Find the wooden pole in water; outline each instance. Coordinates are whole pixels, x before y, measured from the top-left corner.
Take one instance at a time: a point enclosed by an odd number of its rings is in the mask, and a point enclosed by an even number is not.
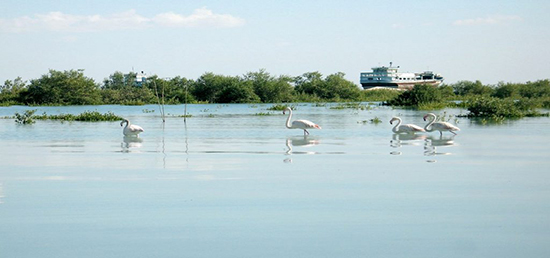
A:
[[[188,90],[187,83],[184,85],[185,89],[185,98],[184,113],[184,123],[186,123],[187,111],[187,97],[188,99],[187,90]]]

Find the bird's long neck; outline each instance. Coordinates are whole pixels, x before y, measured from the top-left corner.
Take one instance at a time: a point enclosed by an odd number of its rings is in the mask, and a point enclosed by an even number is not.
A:
[[[402,120],[401,119],[397,119],[397,124],[393,127],[392,131],[395,133],[399,132],[398,131],[398,129],[397,129],[400,125],[402,122]]]
[[[288,111],[289,113],[288,117],[286,121],[286,126],[287,128],[291,128],[291,124],[290,122],[292,114],[292,110],[289,109]]]
[[[127,124],[126,125],[125,127],[129,127],[130,125],[130,121],[126,119],[123,121]]]
[[[436,118],[436,117],[432,115],[428,116],[431,117],[428,119],[432,119],[426,124],[425,128],[424,126],[425,131],[429,132],[433,131],[431,127],[431,125],[435,122]]]
[[[286,145],[288,149],[286,153],[288,154],[292,152],[291,141],[291,139],[287,139],[286,141]]]

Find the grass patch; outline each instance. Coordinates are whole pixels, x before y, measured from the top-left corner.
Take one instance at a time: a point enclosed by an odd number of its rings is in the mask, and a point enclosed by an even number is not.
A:
[[[95,122],[106,121],[118,121],[124,119],[118,116],[111,112],[108,112],[104,114],[96,111],[87,111],[77,115],[70,114],[48,115],[45,112],[41,115],[36,115],[32,116],[33,119],[42,120],[51,120],[72,121]]]
[[[358,102],[353,102],[349,103],[342,103],[332,107],[329,108],[332,109],[352,109],[365,110],[369,110],[372,108],[367,105],[362,104]]]
[[[367,120],[363,120],[357,123],[361,123],[366,124],[366,123],[377,124],[382,123],[382,120],[378,117],[374,117],[374,118]]]
[[[254,114],[256,116],[269,116],[274,115],[273,113],[269,112],[262,112]]]
[[[296,110],[296,105],[288,105],[280,104],[276,104],[270,107],[266,109],[268,110],[277,111],[283,111],[286,107],[290,107],[292,110]]]

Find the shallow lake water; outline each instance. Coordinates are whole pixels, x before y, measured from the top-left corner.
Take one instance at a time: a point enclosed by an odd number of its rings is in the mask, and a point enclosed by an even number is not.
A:
[[[162,122],[157,106],[0,107],[0,117],[13,116],[15,112],[37,108],[37,114],[81,113],[85,111],[113,112],[146,129],[138,138],[124,138],[119,121],[94,123],[78,122],[38,121],[31,125],[17,125],[12,118],[0,119],[0,257],[550,257],[550,153],[549,118],[528,118],[496,124],[481,124],[465,118],[452,117],[450,121],[461,128],[457,136],[435,132],[411,135],[393,135],[389,121],[392,116],[399,116],[407,123],[423,125],[425,112],[370,105],[368,109],[336,109],[338,104],[316,105],[298,104],[292,119],[308,119],[321,125],[323,130],[312,130],[306,138],[302,131],[285,129],[286,117],[279,111],[266,110],[272,105],[236,105],[187,105],[187,112],[193,116],[183,120],[184,105],[166,106],[166,123]],[[465,114],[466,110],[448,109],[433,112],[450,116]],[[380,123],[370,122],[379,117]]]

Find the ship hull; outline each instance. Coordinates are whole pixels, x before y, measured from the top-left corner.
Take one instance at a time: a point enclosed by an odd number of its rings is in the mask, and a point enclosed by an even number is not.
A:
[[[415,85],[427,85],[438,86],[443,81],[437,80],[423,80],[425,81],[403,82],[391,82],[393,81],[387,82],[373,82],[361,83],[362,87],[366,90],[376,88],[384,88],[393,89],[404,90],[408,90],[412,89]]]

